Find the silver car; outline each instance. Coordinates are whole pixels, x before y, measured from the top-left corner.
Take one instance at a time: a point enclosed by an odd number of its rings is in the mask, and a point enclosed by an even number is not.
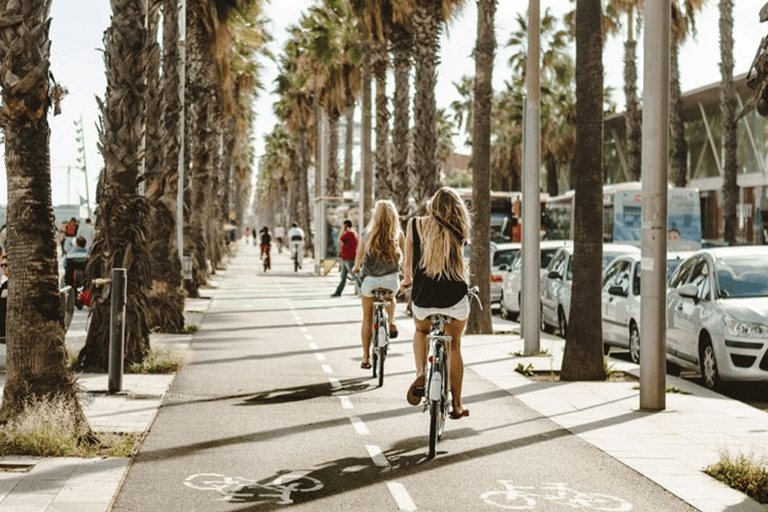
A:
[[[768,381],[768,246],[739,246],[707,249],[697,252],[682,262],[669,279],[667,294],[667,359],[681,366],[700,370],[705,386],[715,388],[723,381]]]

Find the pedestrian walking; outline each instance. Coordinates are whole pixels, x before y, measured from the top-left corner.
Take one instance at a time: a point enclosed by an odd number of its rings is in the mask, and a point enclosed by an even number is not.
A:
[[[340,297],[345,287],[348,276],[354,265],[358,244],[358,236],[353,228],[352,221],[348,219],[343,222],[342,232],[339,237],[340,248],[341,272],[341,279],[339,284],[332,297]],[[357,284],[354,285],[357,293]]]

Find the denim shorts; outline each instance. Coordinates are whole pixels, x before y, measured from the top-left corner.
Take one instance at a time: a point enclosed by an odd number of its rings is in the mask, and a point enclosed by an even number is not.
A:
[[[399,289],[399,273],[394,273],[382,276],[365,276],[360,291],[361,295],[367,297],[373,297],[373,290],[380,288],[388,289],[396,293]]]

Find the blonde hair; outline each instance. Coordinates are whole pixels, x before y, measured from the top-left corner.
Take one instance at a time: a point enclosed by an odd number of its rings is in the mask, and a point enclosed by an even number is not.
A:
[[[426,275],[433,278],[443,278],[468,281],[468,274],[463,255],[463,245],[469,239],[470,229],[469,213],[465,204],[456,191],[448,187],[441,187],[427,203],[427,210],[428,216],[422,220],[420,233],[422,242],[420,264],[425,270]]]
[[[400,229],[397,210],[393,202],[389,200],[378,200],[374,207],[370,222],[367,227],[367,242],[366,253],[377,260],[386,263],[399,263],[402,256],[399,243]]]

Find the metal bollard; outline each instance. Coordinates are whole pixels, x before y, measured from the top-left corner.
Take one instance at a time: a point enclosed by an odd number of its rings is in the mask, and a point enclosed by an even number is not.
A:
[[[127,298],[127,276],[126,269],[119,268],[112,269],[111,290],[110,331],[108,378],[108,392],[111,394],[119,392],[122,388],[123,366],[125,338],[125,306]]]

